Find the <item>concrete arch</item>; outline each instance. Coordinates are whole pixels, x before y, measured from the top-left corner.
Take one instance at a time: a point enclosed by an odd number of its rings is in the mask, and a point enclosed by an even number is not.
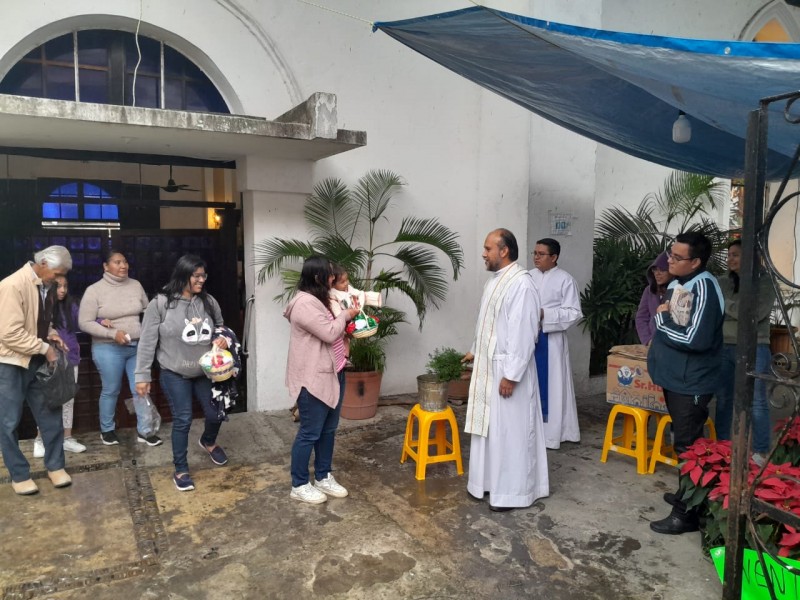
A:
[[[258,19],[234,0],[215,0],[219,5],[231,14],[244,26],[248,29],[270,59],[282,79],[289,94],[292,107],[300,104],[305,98],[296,79],[288,65],[261,25]]]
[[[797,12],[791,10],[783,0],[773,0],[760,8],[750,19],[742,30],[739,39],[743,41],[751,41],[761,29],[771,21],[776,20],[785,30],[793,42],[800,42],[800,23],[798,23]]]

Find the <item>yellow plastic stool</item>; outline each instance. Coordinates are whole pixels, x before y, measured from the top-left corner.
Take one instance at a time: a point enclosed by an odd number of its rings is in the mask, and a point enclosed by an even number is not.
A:
[[[667,426],[671,424],[672,420],[669,414],[660,414],[658,422],[648,471],[650,474],[654,473],[656,466],[659,462],[677,467],[678,462],[678,458],[672,446],[664,446],[664,437]],[[716,441],[716,431],[712,420],[709,416],[705,424],[709,432],[708,438]]]
[[[637,474],[646,474],[651,450],[648,441],[648,422],[650,417],[658,414],[642,408],[619,404],[615,404],[611,410],[609,416],[601,456],[601,462],[607,462],[608,452],[613,451],[637,459]],[[622,436],[613,437],[613,431],[616,418],[621,414],[624,418]]]
[[[457,422],[452,408],[448,406],[442,411],[432,412],[423,410],[419,403],[412,408],[408,417],[402,454],[400,462],[404,463],[409,456],[416,461],[416,479],[421,480],[425,479],[427,465],[447,461],[455,461],[458,475],[463,475],[463,470]],[[449,423],[452,442],[447,442],[445,423]],[[414,440],[413,435],[415,419],[418,425],[418,436]],[[430,439],[430,428],[436,422],[434,439]],[[436,453],[433,457],[429,453],[431,447],[435,447]]]

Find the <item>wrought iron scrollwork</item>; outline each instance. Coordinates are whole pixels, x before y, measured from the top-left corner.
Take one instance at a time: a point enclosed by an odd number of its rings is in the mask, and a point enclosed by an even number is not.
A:
[[[800,350],[780,283],[794,290],[800,290],[800,282],[794,281],[794,272],[789,277],[779,271],[770,253],[770,234],[780,212],[791,202],[800,203],[800,192],[785,193],[789,180],[796,176],[800,150],[800,143],[761,226],[754,229],[756,251],[765,263],[766,272],[761,275],[769,278],[775,293],[778,311],[791,343],[791,350],[772,354],[770,373],[747,372],[747,378],[766,381],[769,389],[770,402],[774,408],[794,407],[791,416],[771,447],[768,458],[760,468],[753,481],[742,490],[742,501],[733,501],[730,508],[738,513],[731,518],[739,519],[742,514],[746,520],[746,529],[754,544],[771,598],[776,599],[774,584],[764,558],[767,554],[778,564],[792,571],[798,573],[772,551],[759,534],[758,521],[765,517],[800,530],[800,516],[756,497],[756,491],[760,482],[772,477],[800,482],[769,467],[770,461],[790,427],[792,420],[800,414]],[[746,180],[750,179],[753,191],[746,202],[756,200],[759,205],[763,203],[763,189],[758,189],[763,180],[766,150],[768,106],[775,103],[784,102],[783,118],[791,124],[800,124],[800,116],[792,115],[792,106],[800,97],[800,91],[761,100],[759,116],[752,115],[748,132],[748,152],[755,157],[749,164]],[[724,598],[740,598],[742,578],[740,571],[743,534],[735,525],[728,530],[725,584],[723,591]],[[746,327],[751,340],[749,347],[742,352],[742,356],[754,354],[756,330],[755,318],[749,322],[740,322],[740,327]],[[747,460],[739,459],[732,468],[731,480],[746,481]],[[735,448],[740,457],[748,456],[747,435],[739,435],[734,444],[744,444],[745,448]],[[746,416],[740,417],[746,425],[749,421],[749,409]],[[749,214],[756,215],[761,206],[755,206]],[[747,228],[743,228],[743,237],[749,234]],[[796,242],[793,252],[798,250]]]

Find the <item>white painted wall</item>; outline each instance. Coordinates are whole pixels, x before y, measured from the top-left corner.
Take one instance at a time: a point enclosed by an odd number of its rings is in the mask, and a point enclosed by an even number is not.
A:
[[[528,267],[531,242],[549,234],[549,211],[570,212],[574,217],[572,237],[564,238],[561,265],[583,285],[591,278],[591,241],[595,215],[614,203],[634,208],[645,194],[660,187],[668,171],[571,134],[456,76],[357,20],[301,3],[272,0],[142,0],[142,33],[166,40],[204,68],[237,113],[275,118],[318,90],[338,95],[339,127],[368,131],[368,147],[311,164],[248,159],[239,162],[238,187],[244,193],[246,285],[257,296],[251,380],[252,405],[260,409],[287,407],[291,402],[283,385],[287,327],[272,299],[278,285],[253,286],[252,243],[273,235],[306,237],[300,216],[304,197],[318,179],[333,175],[351,183],[370,168],[389,168],[403,175],[410,184],[398,198],[393,216],[435,216],[460,233],[467,266],[460,280],[453,284],[446,310],[431,312],[421,334],[412,323],[392,342],[383,390],[386,394],[412,390],[429,352],[441,345],[468,348],[485,274],[479,252],[486,232],[501,225],[517,233]],[[666,35],[735,39],[762,5],[764,0],[672,0],[668,2],[617,0],[495,0],[492,7],[578,25]],[[0,76],[29,49],[76,26],[134,29],[141,5],[137,0],[60,2],[5,0],[0,25]],[[460,8],[469,4],[460,0],[378,0],[368,3],[353,0],[321,1],[338,11],[370,20],[392,20]],[[588,392],[588,338],[575,327],[569,334],[577,389]]]

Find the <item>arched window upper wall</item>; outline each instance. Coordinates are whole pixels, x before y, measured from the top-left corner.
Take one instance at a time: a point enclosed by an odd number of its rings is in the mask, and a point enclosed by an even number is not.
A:
[[[76,31],[52,39],[28,53],[12,67],[0,83],[0,93],[88,102],[124,105],[144,107],[223,113],[231,112],[221,94],[207,76],[191,61],[181,53],[165,43],[142,35],[138,35],[138,50],[134,34],[125,31],[95,29]]]

